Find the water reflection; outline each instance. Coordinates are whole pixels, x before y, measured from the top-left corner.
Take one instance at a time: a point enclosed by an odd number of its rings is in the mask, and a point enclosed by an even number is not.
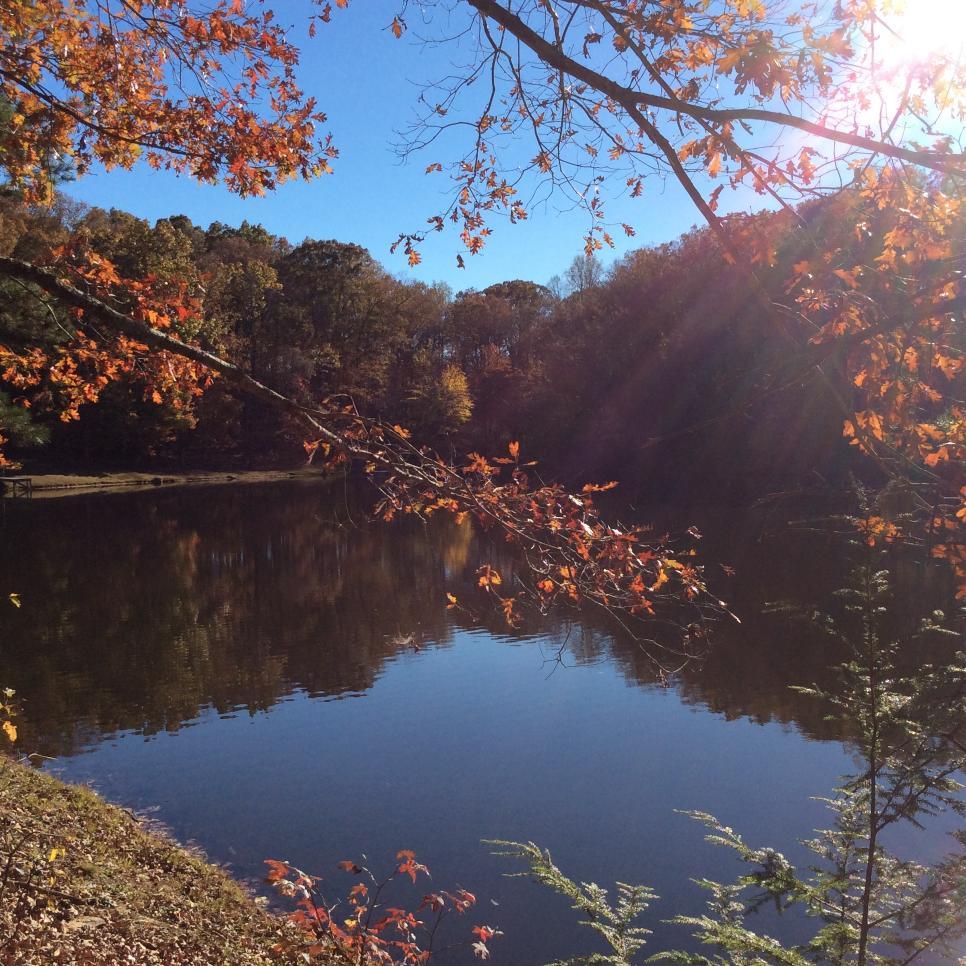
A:
[[[0,610],[0,681],[15,686],[24,704],[22,746],[52,756],[71,755],[106,733],[174,731],[210,707],[222,713],[265,710],[298,688],[314,696],[336,697],[364,693],[399,651],[446,647],[464,616],[446,612],[446,591],[473,600],[473,572],[484,558],[510,571],[506,548],[474,539],[471,528],[444,521],[366,527],[359,506],[350,507],[342,490],[308,484],[273,485],[87,496],[57,501],[4,503],[0,532],[0,586],[18,590],[25,606]],[[814,702],[796,695],[787,685],[824,678],[839,656],[830,640],[761,614],[763,602],[796,592],[822,596],[815,584],[814,545],[737,544],[733,538],[726,547],[707,549],[738,566],[738,578],[720,578],[743,617],[742,625],[724,623],[708,661],[685,671],[677,685],[685,700],[726,715],[793,724],[812,737],[834,737]],[[630,681],[646,686],[657,684],[653,667],[642,649],[587,616],[574,626],[559,618],[524,629],[542,634],[548,658],[565,641],[564,662],[614,661]],[[500,618],[481,605],[479,619],[490,632],[513,640]]]
[[[535,839],[583,879],[649,882],[663,898],[655,917],[702,913],[703,897],[688,884],[696,876],[728,878],[736,872],[729,856],[707,845],[675,808],[702,808],[803,860],[795,842],[825,820],[823,808],[808,796],[828,793],[849,762],[837,739],[822,710],[787,685],[829,679],[828,668],[842,657],[811,627],[762,613],[764,601],[787,597],[823,601],[839,579],[823,537],[759,543],[749,520],[697,520],[708,535],[707,559],[734,564],[738,577],[720,579],[744,623],[725,623],[705,664],[688,668],[671,689],[662,689],[644,652],[589,614],[570,624],[562,616],[509,635],[499,616],[481,608],[479,625],[446,608],[446,591],[474,600],[474,570],[486,559],[509,575],[513,565],[505,545],[487,543],[448,520],[369,528],[342,489],[289,483],[0,503],[0,590],[20,592],[23,609],[0,608],[0,684],[15,687],[22,702],[20,748],[59,758],[52,766],[70,780],[94,782],[109,798],[156,812],[181,840],[193,840],[242,877],[257,877],[267,856],[286,857],[326,874],[335,860],[367,852],[377,859],[411,847],[429,862],[440,885],[461,884],[498,903],[479,914],[507,931],[499,961],[525,966],[593,949],[565,901],[512,878],[480,848],[480,838]],[[655,949],[683,944],[680,931],[653,922]],[[794,939],[801,924],[785,922],[781,934]]]
[[[443,644],[450,638],[444,609],[426,604],[443,598],[446,568],[458,568],[468,552],[470,533],[437,529],[420,539],[389,538],[339,519],[318,487],[291,486],[282,491],[259,487],[91,497],[6,507],[0,554],[0,585],[19,588],[25,607],[2,615],[0,675],[14,682],[25,707],[24,744],[50,755],[71,754],[96,735],[124,730],[172,730],[210,706],[222,712],[266,709],[297,686],[326,697],[365,691],[398,647],[391,638],[417,625],[430,639]]]

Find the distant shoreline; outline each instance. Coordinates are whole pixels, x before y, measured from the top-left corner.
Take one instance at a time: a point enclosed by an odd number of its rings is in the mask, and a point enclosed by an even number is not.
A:
[[[10,479],[31,481],[32,498],[47,498],[103,491],[122,492],[149,487],[161,488],[221,484],[263,483],[290,480],[323,481],[331,477],[323,470],[311,466],[287,470],[191,471],[183,472],[110,472],[85,474],[81,473],[33,473],[11,474]],[[6,497],[15,498],[11,488],[0,476],[0,489]]]

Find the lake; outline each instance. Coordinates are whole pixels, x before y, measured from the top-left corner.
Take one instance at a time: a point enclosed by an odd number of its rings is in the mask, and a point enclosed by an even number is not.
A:
[[[481,839],[530,839],[550,849],[560,867],[579,880],[642,882],[655,888],[650,949],[693,947],[684,929],[660,923],[674,913],[701,914],[705,898],[693,877],[732,878],[741,868],[729,853],[703,842],[703,829],[677,809],[709,810],[755,845],[773,845],[798,863],[808,855],[797,842],[829,817],[811,796],[828,794],[854,761],[848,745],[814,702],[788,686],[833,680],[828,669],[843,657],[829,639],[762,608],[781,598],[821,602],[838,580],[833,545],[819,533],[759,542],[748,520],[730,510],[703,510],[679,522],[701,524],[712,579],[744,622],[723,622],[709,658],[662,687],[641,648],[591,619],[560,615],[511,633],[473,591],[475,569],[507,553],[449,520],[368,526],[361,500],[334,486],[292,482],[0,502],[0,590],[20,593],[22,609],[0,608],[0,685],[15,687],[22,705],[19,748],[51,757],[43,766],[69,781],[90,783],[108,799],[149,814],[243,879],[261,880],[266,858],[285,859],[323,876],[334,891],[343,881],[334,863],[366,854],[375,870],[387,868],[398,849],[412,849],[432,870],[435,887],[464,886],[480,899],[459,933],[482,921],[506,932],[493,946],[493,961],[526,966],[597,949],[566,901],[521,878],[505,877],[515,866],[491,854]],[[763,923],[784,939],[804,938],[802,921],[762,911]],[[446,607],[447,591],[479,608],[479,621]],[[942,842],[934,834],[909,848],[930,859]]]

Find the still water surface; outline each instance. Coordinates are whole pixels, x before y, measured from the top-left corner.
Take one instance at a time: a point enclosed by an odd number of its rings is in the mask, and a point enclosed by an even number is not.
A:
[[[668,688],[660,687],[640,649],[591,623],[547,622],[514,635],[485,612],[476,623],[444,606],[447,590],[471,601],[474,569],[503,552],[451,523],[366,528],[340,489],[292,483],[11,501],[0,503],[0,589],[20,592],[24,607],[0,613],[0,684],[15,687],[22,702],[20,747],[55,758],[46,767],[70,781],[89,782],[110,799],[146,811],[242,878],[260,879],[266,857],[284,858],[339,883],[334,862],[366,853],[374,867],[387,866],[398,849],[410,848],[431,867],[436,887],[464,886],[481,899],[470,923],[489,922],[507,933],[494,946],[495,961],[525,966],[596,949],[565,901],[522,879],[504,877],[508,865],[480,844],[487,838],[531,839],[550,849],[559,865],[581,880],[644,882],[656,889],[651,950],[691,945],[680,928],[661,924],[662,917],[702,913],[704,896],[689,880],[699,876],[731,878],[739,869],[727,853],[703,842],[701,829],[676,809],[710,810],[754,844],[774,844],[798,863],[807,855],[795,842],[826,821],[826,812],[809,796],[827,794],[853,763],[848,748],[812,702],[789,691],[789,684],[829,680],[828,668],[840,658],[830,643],[761,613],[764,601],[791,596],[821,600],[835,576],[823,562],[829,551],[819,537],[794,544],[742,543],[743,521],[720,516],[707,527],[722,537],[706,554],[735,566],[739,576],[720,581],[745,623],[723,628],[712,657]],[[787,918],[767,925],[784,938],[802,938],[802,923]]]

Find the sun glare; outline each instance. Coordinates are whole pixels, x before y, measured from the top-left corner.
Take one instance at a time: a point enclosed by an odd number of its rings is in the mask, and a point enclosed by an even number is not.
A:
[[[860,59],[868,73],[866,83],[849,93],[843,92],[843,105],[856,121],[872,129],[892,131],[898,117],[902,115],[906,134],[910,133],[909,125],[921,125],[923,130],[956,135],[949,127],[956,123],[957,111],[953,109],[966,95],[960,81],[966,61],[966,0],[878,0],[873,36],[866,35],[868,46]],[[919,98],[916,114],[911,115],[904,109],[909,97]],[[852,100],[851,93],[859,94]]]
[[[912,66],[938,56],[956,59],[966,54],[966,0],[908,0],[903,4],[894,4],[895,12],[890,12],[886,3],[881,19],[885,25],[880,31],[877,42],[877,58],[886,67]]]

